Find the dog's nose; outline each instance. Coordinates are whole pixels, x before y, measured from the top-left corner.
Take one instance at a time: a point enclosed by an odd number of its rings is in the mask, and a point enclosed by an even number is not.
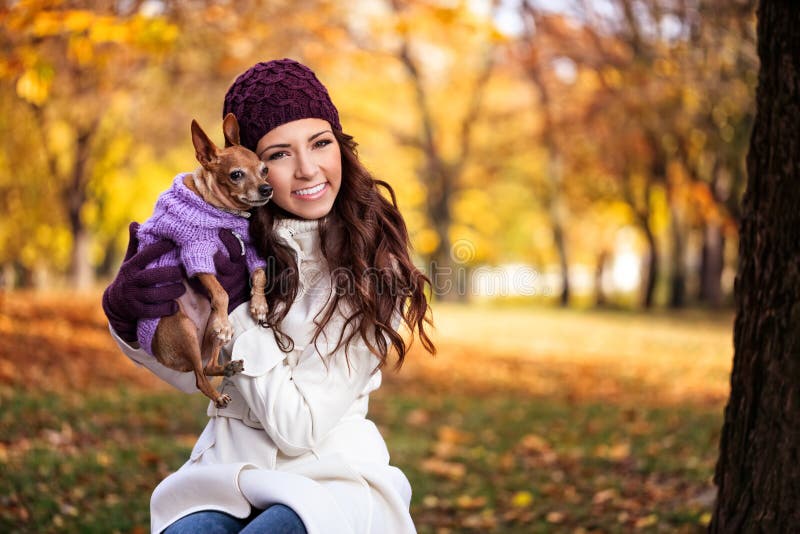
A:
[[[264,197],[270,196],[272,194],[273,188],[268,184],[263,184],[259,186],[258,190],[261,196]]]

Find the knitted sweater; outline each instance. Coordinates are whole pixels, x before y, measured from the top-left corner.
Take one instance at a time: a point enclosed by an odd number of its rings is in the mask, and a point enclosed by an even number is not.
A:
[[[213,258],[216,252],[226,250],[218,235],[219,229],[226,228],[230,230],[240,239],[247,266],[250,273],[259,268],[265,268],[266,262],[258,256],[249,235],[247,218],[223,211],[207,203],[198,195],[186,187],[184,183],[185,174],[180,174],[175,177],[171,188],[161,194],[155,206],[153,214],[138,230],[139,250],[148,245],[164,239],[169,239],[176,243],[177,248],[153,261],[148,267],[157,267],[183,265],[189,278],[199,273],[216,274]],[[148,353],[152,354],[151,344],[159,319],[139,321],[136,335],[141,345]]]
[[[179,253],[164,255],[153,263],[151,267],[183,264],[189,277],[202,273],[216,274],[213,257],[216,252],[225,249],[218,235],[220,229],[227,228],[241,239],[243,247],[242,254],[246,256],[246,262],[250,272],[265,266],[265,262],[257,254],[250,239],[248,229],[248,219],[219,209],[205,202],[199,195],[188,189],[184,183],[185,174],[180,174],[174,178],[172,187],[163,193],[158,199],[152,216],[138,230],[139,250],[145,246],[164,239],[172,240],[179,246]]]

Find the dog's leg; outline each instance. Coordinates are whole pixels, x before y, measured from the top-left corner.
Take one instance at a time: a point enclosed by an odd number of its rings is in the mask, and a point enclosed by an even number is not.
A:
[[[207,376],[204,372],[200,349],[200,342],[194,322],[181,309],[175,314],[161,319],[155,333],[152,344],[154,355],[158,361],[167,367],[184,372],[193,371],[195,375],[197,388],[210,399],[220,408],[227,406],[231,399],[227,394],[220,394],[211,384]]]
[[[253,319],[258,323],[265,321],[268,311],[268,307],[265,295],[266,281],[266,275],[264,269],[258,269],[253,272],[252,279],[252,283],[251,298],[249,310]]]
[[[208,321],[204,338],[204,347],[210,346],[210,358],[207,363],[204,371],[207,376],[230,376],[244,369],[242,360],[230,362],[224,366],[219,365],[219,355],[221,347],[232,338],[233,330],[227,317],[228,295],[214,275],[205,273],[196,275],[209,293],[211,304],[211,315]]]

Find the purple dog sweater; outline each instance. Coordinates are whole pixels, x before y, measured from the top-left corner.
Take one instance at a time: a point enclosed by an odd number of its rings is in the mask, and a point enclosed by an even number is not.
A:
[[[226,250],[218,235],[220,229],[227,228],[241,239],[243,246],[243,253],[250,273],[266,265],[265,261],[258,256],[250,238],[248,228],[248,219],[219,209],[207,203],[198,195],[186,187],[183,180],[188,174],[180,174],[175,177],[171,188],[161,194],[157,201],[153,215],[138,229],[139,250],[148,245],[164,239],[169,239],[177,244],[177,248],[153,261],[148,267],[183,265],[189,278],[199,273],[207,273],[216,274],[213,257],[217,251]],[[152,341],[160,318],[140,320],[137,327],[137,337],[142,348],[152,355]]]

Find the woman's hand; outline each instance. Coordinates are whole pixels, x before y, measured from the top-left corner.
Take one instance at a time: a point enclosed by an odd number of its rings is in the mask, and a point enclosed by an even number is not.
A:
[[[139,223],[133,222],[129,228],[130,236],[125,258],[115,279],[104,292],[102,302],[104,311],[115,332],[126,342],[136,341],[137,322],[142,319],[163,317],[174,314],[178,309],[176,301],[186,290],[182,282],[185,275],[181,266],[152,268],[146,269],[147,265],[164,254],[173,250],[176,246],[172,241],[164,240],[148,246],[137,252]],[[218,280],[229,295],[229,312],[249,299],[249,276],[241,241],[229,230],[221,229],[218,235],[227,250],[216,252],[214,262]]]
[[[228,229],[220,229],[219,236],[227,251],[218,251],[214,257],[214,263],[218,280],[229,296],[228,313],[232,312],[237,307],[250,299],[250,292],[249,273],[244,252],[244,246],[241,240]]]
[[[132,222],[129,227],[130,238],[125,258],[114,281],[107,287],[103,295],[102,303],[104,311],[114,331],[124,340],[128,342],[136,341],[137,321],[141,319],[156,318],[174,314],[179,309],[175,300],[185,292],[185,287],[182,282],[183,276],[181,267],[177,266],[146,269],[148,264],[176,247],[172,241],[165,240],[154,243],[137,252],[138,246],[137,232],[139,227],[138,223]]]

